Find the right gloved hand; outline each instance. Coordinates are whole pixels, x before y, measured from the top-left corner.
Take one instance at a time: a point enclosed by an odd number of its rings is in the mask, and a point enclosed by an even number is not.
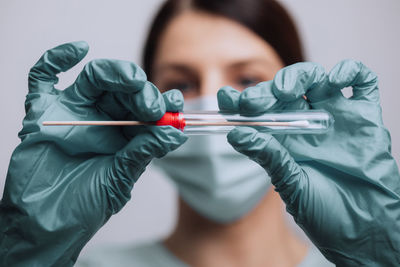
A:
[[[219,106],[223,110],[253,115],[273,110],[325,109],[335,117],[335,123],[329,132],[319,135],[276,135],[275,137],[248,127],[237,127],[228,134],[228,141],[234,148],[262,166],[270,176],[276,190],[286,204],[286,209],[324,255],[338,266],[400,266],[400,175],[395,161],[390,152],[390,136],[382,121],[377,78],[375,74],[359,61],[345,60],[336,65],[328,75],[320,65],[312,63],[298,63],[280,70],[272,81],[260,83],[256,86],[248,88],[241,93],[231,88],[223,88],[218,93]],[[349,98],[342,96],[341,89],[349,86],[353,87],[353,96]],[[302,96],[307,95],[307,102]]]
[[[169,126],[164,127],[154,126],[125,128],[121,127],[81,126],[41,126],[44,120],[111,120],[130,119],[146,121],[158,120],[168,110],[175,111],[183,108],[183,98],[178,90],[169,91],[162,96],[156,87],[146,80],[146,74],[136,65],[129,62],[113,60],[96,60],[87,64],[73,85],[62,91],[55,89],[54,85],[58,80],[56,75],[71,68],[86,55],[89,46],[84,42],[75,42],[62,45],[47,51],[30,71],[29,78],[29,92],[26,99],[26,116],[23,123],[23,128],[19,135],[22,141],[13,153],[8,172],[4,194],[0,207],[0,266],[72,266],[77,258],[81,249],[110,216],[120,210],[130,198],[130,193],[134,184],[152,158],[162,156],[180,146],[187,138],[181,131]]]

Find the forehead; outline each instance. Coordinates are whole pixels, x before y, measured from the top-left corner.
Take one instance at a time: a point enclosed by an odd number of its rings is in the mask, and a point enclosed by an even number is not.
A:
[[[280,60],[275,51],[270,45],[246,27],[232,20],[219,16],[214,15],[199,11],[186,11],[176,17],[171,21],[160,39],[155,59],[155,63],[180,63],[184,62],[190,64],[229,64],[232,62],[245,60],[249,58],[256,58],[268,60],[273,64],[280,64]]]

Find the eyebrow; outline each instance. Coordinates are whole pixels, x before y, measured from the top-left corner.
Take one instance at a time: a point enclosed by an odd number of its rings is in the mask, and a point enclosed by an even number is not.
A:
[[[190,75],[194,75],[195,73],[195,71],[191,68],[183,64],[177,63],[166,63],[168,64],[164,64],[156,68],[155,71],[156,73],[159,72],[167,70],[174,70]]]
[[[259,64],[272,65],[272,62],[268,60],[259,58],[248,58],[250,59],[246,59],[235,62],[234,63],[229,65],[229,68],[235,69],[236,68],[244,67],[251,64]]]

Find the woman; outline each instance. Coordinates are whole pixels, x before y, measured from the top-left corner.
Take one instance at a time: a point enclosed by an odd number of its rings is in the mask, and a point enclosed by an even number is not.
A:
[[[225,136],[209,136],[205,137],[191,137],[180,149],[155,162],[175,181],[180,193],[180,213],[175,231],[164,243],[165,247],[177,257],[192,266],[252,266],[298,266],[301,262],[305,266],[323,266],[329,264],[303,241],[297,237],[287,225],[282,202],[270,186],[270,182],[266,180],[264,170],[235,151],[225,142]],[[300,41],[294,25],[287,12],[276,1],[167,1],[157,15],[153,23],[145,46],[144,59],[144,69],[149,79],[162,91],[179,88],[185,98],[185,109],[202,109],[217,110],[216,95],[219,88],[229,85],[238,90],[243,90],[260,82],[273,79],[277,71],[283,67],[304,60]],[[251,251],[251,253],[238,253],[238,251]]]
[[[387,147],[390,142],[387,132],[381,123],[375,76],[359,62],[343,61],[327,75],[318,65],[307,63],[297,64],[281,70],[284,66],[303,60],[296,31],[287,13],[274,1],[167,1],[157,16],[150,33],[144,56],[144,67],[149,79],[163,92],[162,97],[156,87],[147,81],[144,73],[133,63],[107,60],[99,60],[89,63],[72,86],[61,92],[53,88],[57,73],[69,69],[87,54],[87,45],[81,42],[63,45],[48,51],[31,70],[26,118],[20,136],[23,141],[13,154],[1,209],[1,245],[2,264],[72,265],[84,245],[102,225],[128,201],[133,185],[152,158],[167,156],[157,162],[170,176],[177,185],[180,196],[180,212],[176,229],[166,241],[132,248],[109,248],[79,262],[80,265],[109,266],[324,266],[329,264],[317,251],[295,235],[286,224],[281,197],[296,221],[324,254],[338,265],[395,264],[399,238],[391,230],[396,224],[399,212],[398,171]],[[113,128],[78,127],[48,128],[41,126],[43,120],[82,120],[129,119],[153,121],[159,119],[166,110],[174,111],[183,109],[182,93],[185,99],[185,108],[216,108],[215,94],[221,110],[254,113],[274,109],[325,108],[334,115],[336,122],[333,132],[320,136],[277,136],[279,142],[270,135],[260,134],[251,128],[234,129],[226,138],[208,137],[191,138],[180,148],[187,138],[179,131],[170,127]],[[354,86],[354,99],[347,100],[340,93],[340,88]],[[381,146],[368,146],[374,140],[381,140]],[[230,145],[257,163],[234,151]],[[271,182],[279,194],[272,191]]]

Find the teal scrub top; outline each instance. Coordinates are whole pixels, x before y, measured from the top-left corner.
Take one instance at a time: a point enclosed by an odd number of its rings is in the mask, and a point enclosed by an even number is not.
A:
[[[110,246],[99,248],[84,254],[79,257],[75,265],[77,267],[103,267],[107,266],[120,267],[132,266],[149,267],[190,267],[181,261],[166,249],[161,242],[155,242],[146,244],[133,246]],[[297,267],[330,267],[335,265],[326,260],[318,250],[313,245],[309,249],[307,254],[303,261]]]

